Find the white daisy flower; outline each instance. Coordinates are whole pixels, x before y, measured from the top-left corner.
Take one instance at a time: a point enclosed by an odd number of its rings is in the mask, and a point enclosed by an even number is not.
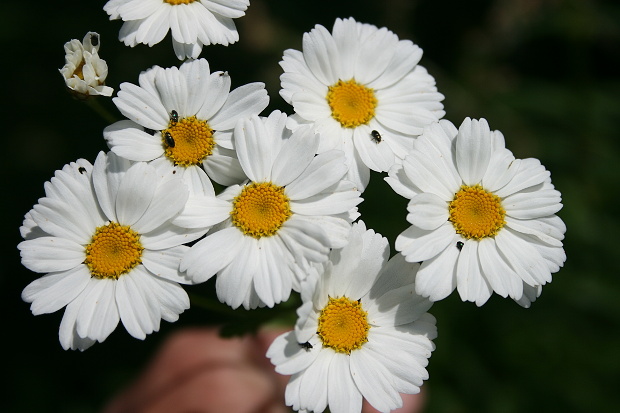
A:
[[[294,128],[301,124],[311,124],[321,135],[320,152],[335,148],[345,151],[349,168],[348,178],[362,191],[369,182],[370,170],[386,171],[399,159],[403,158],[411,147],[414,138],[423,132],[423,127],[443,117],[443,95],[437,92],[434,79],[419,63],[423,51],[409,40],[399,40],[395,34],[385,28],[359,23],[351,18],[342,20],[337,18],[331,34],[325,27],[318,25],[303,37],[303,52],[287,49],[280,64],[285,71],[281,76],[281,96],[294,107],[296,114],[291,119],[289,127]]]
[[[503,135],[497,131],[491,131],[486,120],[471,120],[467,118],[457,130],[452,123],[443,120],[427,128],[403,163],[392,168],[386,180],[398,194],[410,199],[407,220],[413,225],[397,237],[396,248],[411,262],[423,262],[416,279],[416,289],[418,293],[435,301],[446,298],[456,287],[463,301],[474,301],[479,306],[485,303],[493,291],[504,297],[508,296],[527,307],[540,293],[539,287],[551,281],[551,273],[557,272],[567,258],[561,245],[566,228],[563,222],[555,213],[562,209],[561,196],[551,183],[550,174],[536,159],[516,159],[505,147]]]
[[[20,231],[26,240],[18,245],[24,266],[35,272],[47,274],[29,284],[22,292],[23,300],[30,303],[34,315],[54,312],[66,306],[59,332],[60,341],[64,349],[86,349],[97,341],[102,342],[116,327],[120,319],[130,335],[140,339],[159,329],[160,318],[173,323],[189,305],[188,296],[179,283],[190,283],[178,269],[181,257],[188,247],[181,245],[201,237],[205,231],[181,229],[170,222],[183,210],[189,193],[182,180],[172,175],[162,178],[155,168],[145,163],[131,163],[112,154],[100,153],[94,166],[84,160],[64,166],[45,186],[46,194],[26,216]]]
[[[226,46],[239,40],[239,36],[233,19],[244,16],[250,0],[110,0],[104,5],[104,9],[110,16],[110,20],[121,18],[124,22],[119,35],[119,40],[132,47],[140,43],[147,44],[151,47],[161,41],[171,31],[174,51],[179,59],[191,58],[195,59],[200,55],[203,45],[218,44]]]
[[[100,36],[94,32],[88,32],[81,43],[79,40],[74,39],[64,44],[65,54],[65,65],[59,70],[65,80],[66,85],[74,96],[80,99],[85,99],[91,96],[101,95],[104,96],[111,96],[113,92],[113,88],[104,85],[108,72],[107,62],[99,57],[98,52],[100,45]]]
[[[211,72],[206,59],[184,62],[180,67],[164,68],[156,66],[139,75],[139,86],[129,83],[123,83],[114,102],[123,115],[130,119],[114,123],[104,130],[104,136],[111,150],[119,156],[136,161],[150,161],[163,158],[170,163],[185,168],[184,175],[202,175],[202,166],[210,178],[220,184],[227,186],[241,182],[245,177],[233,149],[232,132],[237,120],[259,114],[268,104],[269,98],[262,82],[250,83],[230,91],[231,79],[227,72]]]
[[[437,335],[434,317],[427,312],[432,302],[416,294],[412,276],[420,265],[416,263],[407,263],[400,253],[388,261],[389,247],[387,239],[365,228],[364,222],[353,225],[348,245],[341,250],[333,250],[322,275],[309,276],[303,284],[301,293],[303,304],[297,311],[299,317],[294,330],[276,338],[266,353],[278,373],[291,376],[285,392],[285,403],[296,410],[322,412],[327,406],[332,413],[361,411],[363,397],[378,411],[387,412],[402,406],[401,394],[417,394],[424,380],[429,378],[425,368],[434,348],[433,340]]]
[[[183,216],[173,221],[178,225],[196,229],[220,223],[187,252],[181,263],[181,268],[196,282],[204,282],[217,273],[216,288],[219,299],[234,308],[242,305],[247,309],[265,305],[270,307],[288,298],[292,289],[297,289],[311,263],[326,261],[330,248],[341,248],[346,244],[351,222],[359,216],[356,206],[362,201],[352,183],[342,180],[346,172],[343,152],[334,150],[315,156],[319,141],[309,129],[301,129],[292,134],[285,126],[287,115],[276,111],[267,118],[254,117],[238,123],[234,133],[234,141],[242,168],[249,178],[243,185],[235,185],[228,188],[216,198],[205,197],[203,202],[189,201]]]

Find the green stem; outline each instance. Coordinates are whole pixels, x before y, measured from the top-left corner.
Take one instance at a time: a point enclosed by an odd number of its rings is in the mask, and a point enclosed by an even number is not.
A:
[[[117,121],[116,117],[111,114],[106,108],[101,105],[99,101],[99,97],[95,96],[90,98],[86,100],[87,105],[92,109],[106,121],[111,124]]]
[[[206,310],[220,313],[231,316],[240,317],[243,316],[226,305],[214,300],[209,299],[192,293],[188,293],[192,306],[196,306]]]

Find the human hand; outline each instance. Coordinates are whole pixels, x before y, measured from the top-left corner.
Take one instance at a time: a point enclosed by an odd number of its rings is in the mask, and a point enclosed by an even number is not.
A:
[[[181,330],[167,339],[138,379],[109,403],[103,413],[283,413],[292,411],[284,403],[284,390],[289,377],[277,374],[264,354],[272,341],[285,330],[263,329],[258,334],[231,338],[221,338],[216,328],[195,328]],[[403,395],[403,407],[394,412],[413,413],[421,411],[424,397],[420,395]],[[373,413],[378,411],[365,402],[361,413]]]

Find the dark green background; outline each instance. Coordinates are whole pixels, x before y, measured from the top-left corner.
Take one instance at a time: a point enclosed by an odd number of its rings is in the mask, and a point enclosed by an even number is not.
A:
[[[228,70],[235,87],[251,81],[264,81],[271,96],[270,109],[292,112],[279,96],[279,61],[284,49],[301,47],[302,33],[321,23],[330,29],[335,18],[352,16],[361,21],[387,27],[403,38],[411,39],[424,49],[423,63],[436,78],[439,90],[445,95],[446,117],[458,126],[465,116],[487,118],[492,128],[503,131],[508,146],[518,158],[537,157],[552,173],[553,184],[562,192],[564,208],[559,214],[568,226],[565,245],[568,261],[532,308],[524,310],[511,300],[494,296],[481,308],[460,301],[456,293],[430,309],[438,320],[437,348],[430,361],[427,412],[613,411],[620,405],[620,280],[618,272],[618,205],[620,93],[619,69],[620,3],[613,1],[510,0],[436,1],[254,1],[238,24],[241,40],[232,47],[206,46],[201,56],[210,60],[212,70]],[[96,412],[139,371],[168,333],[184,326],[214,323],[214,314],[192,307],[175,325],[163,322],[161,331],[142,342],[131,338],[121,326],[104,342],[82,353],[62,350],[57,337],[62,312],[34,317],[20,297],[21,290],[37,276],[21,266],[17,248],[22,217],[44,193],[42,184],[66,163],[81,157],[93,161],[100,150],[106,150],[101,131],[108,123],[86,105],[69,98],[58,70],[64,63],[63,44],[72,38],[82,39],[89,29],[102,35],[100,54],[109,64],[108,84],[117,90],[121,81],[136,83],[139,72],[157,64],[164,67],[180,64],[173,55],[170,37],[152,48],[142,45],[132,49],[117,42],[120,21],[109,22],[100,2],[2,2],[0,30],[3,54],[3,159],[2,163],[4,219],[1,279],[3,383],[0,410],[8,412]],[[360,209],[367,224],[393,241],[405,227],[406,201],[392,193],[379,174],[374,174]],[[191,292],[210,295],[211,283],[191,288]],[[110,99],[101,98],[100,103],[119,116]]]

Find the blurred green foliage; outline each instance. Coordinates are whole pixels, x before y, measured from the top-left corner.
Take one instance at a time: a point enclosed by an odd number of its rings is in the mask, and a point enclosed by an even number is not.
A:
[[[320,23],[331,29],[335,17],[349,17],[387,28],[419,44],[425,51],[422,63],[437,80],[438,88],[445,96],[446,117],[458,126],[465,116],[487,118],[492,128],[503,131],[508,147],[518,158],[537,157],[552,173],[553,184],[563,193],[564,208],[559,214],[568,226],[565,244],[568,261],[530,309],[524,310],[511,300],[493,296],[483,308],[461,301],[455,294],[431,308],[438,321],[439,336],[429,366],[430,380],[423,386],[428,395],[427,412],[494,412],[553,411],[574,412],[613,411],[620,403],[616,387],[620,381],[620,283],[616,253],[619,225],[617,217],[620,141],[615,122],[620,121],[620,4],[615,1],[560,0],[386,1],[313,1],[253,0],[246,16],[237,20],[241,41],[229,47],[208,46],[202,51],[214,70],[228,70],[235,87],[251,81],[265,81],[271,97],[270,110],[292,111],[279,96],[279,61],[285,48],[300,49],[302,34]],[[137,82],[138,73],[154,65],[177,66],[169,37],[154,47],[127,48],[117,40],[120,21],[109,22],[100,2],[36,1],[0,4],[4,19],[0,28],[5,74],[3,101],[4,127],[2,174],[6,187],[3,196],[5,216],[0,283],[5,382],[0,410],[7,412],[94,412],[135,377],[168,333],[183,326],[214,324],[218,313],[193,307],[175,324],[162,323],[162,330],[143,341],[134,340],[120,327],[106,340],[83,353],[63,351],[56,337],[62,313],[32,317],[19,292],[37,276],[21,266],[17,246],[22,217],[43,194],[43,183],[66,163],[81,157],[93,161],[100,150],[106,150],[101,131],[108,124],[86,105],[70,98],[57,71],[64,63],[63,43],[73,38],[81,39],[89,29],[102,35],[100,54],[109,64],[108,84],[117,90],[121,82]],[[392,193],[380,174],[374,174],[360,211],[368,226],[388,237],[391,243],[406,226],[406,200]],[[212,296],[213,282],[190,288],[191,293]],[[110,100],[100,99],[101,104],[120,117]],[[237,315],[230,315],[228,331],[234,333]]]

